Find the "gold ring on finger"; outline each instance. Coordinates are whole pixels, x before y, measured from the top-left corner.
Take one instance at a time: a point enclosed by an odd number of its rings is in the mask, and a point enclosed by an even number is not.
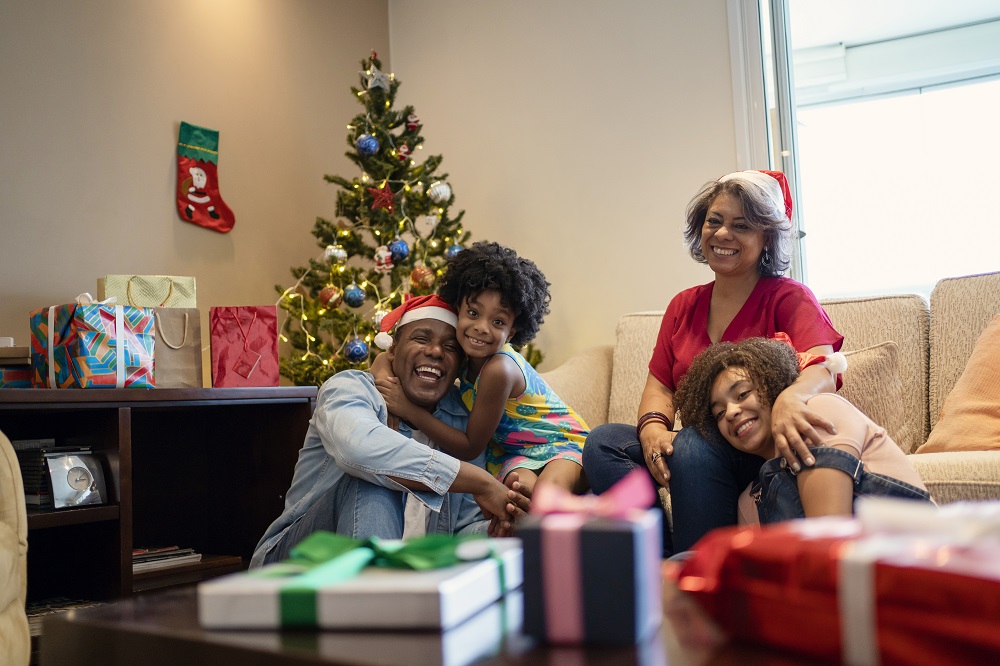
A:
[[[661,456],[662,458],[662,454],[658,452],[654,452],[651,457],[651,461],[655,463]]]

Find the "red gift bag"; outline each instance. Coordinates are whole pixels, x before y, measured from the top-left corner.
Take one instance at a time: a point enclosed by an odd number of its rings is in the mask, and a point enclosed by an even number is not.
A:
[[[278,335],[276,305],[264,306],[231,306],[210,308],[210,339],[212,362],[212,387],[260,387],[279,386]]]

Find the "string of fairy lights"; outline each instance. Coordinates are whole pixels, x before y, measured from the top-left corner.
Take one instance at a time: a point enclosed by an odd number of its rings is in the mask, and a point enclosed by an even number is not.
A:
[[[352,338],[347,335],[333,354],[346,359],[353,364],[366,359],[374,335],[367,332],[363,338],[358,337],[358,323],[364,319],[373,323],[376,331],[396,300],[402,300],[413,290],[415,280],[423,288],[429,288],[442,271],[427,266],[429,251],[440,251],[444,243],[444,255],[448,258],[463,249],[459,242],[465,232],[460,224],[451,235],[439,236],[440,223],[446,213],[445,207],[451,198],[451,187],[445,182],[436,179],[427,185],[426,195],[433,204],[428,212],[413,220],[407,210],[407,194],[424,195],[425,173],[411,179],[386,177],[377,182],[363,167],[351,184],[358,195],[363,196],[364,187],[375,197],[371,209],[387,208],[389,214],[400,216],[393,229],[388,232],[371,224],[369,216],[361,213],[354,222],[338,223],[334,245],[329,245],[310,264],[293,285],[283,290],[276,304],[286,312],[278,333],[282,342],[290,342],[286,333],[293,310],[298,312],[298,326],[304,338],[304,353],[299,357],[302,362],[314,357],[324,366],[330,365],[332,358],[325,358],[316,351],[320,342],[310,329],[311,317],[305,281],[321,265],[329,265],[328,286],[320,291],[315,316],[322,317],[343,302],[355,309],[371,301],[373,306],[363,312],[353,312]],[[349,257],[341,242],[350,243],[351,234],[369,233],[375,247],[375,272],[387,278],[394,265],[412,255],[414,267],[409,276],[401,275],[398,287],[383,295],[378,281],[363,277],[364,267],[349,265]],[[418,163],[411,154],[413,149],[405,144],[397,145],[396,136],[373,121],[371,112],[366,112],[362,125],[356,121],[346,126],[361,157],[375,155],[384,144],[389,156],[414,166]],[[366,89],[357,91],[357,96],[362,97],[375,87],[383,88],[388,95],[395,76],[378,71],[373,51],[369,67],[360,73],[366,78]],[[406,117],[407,130],[417,130],[420,121],[413,113]],[[401,236],[407,232],[413,236],[412,248]],[[346,273],[350,273],[351,284],[343,286]],[[386,98],[385,109],[391,108],[391,100]],[[414,149],[423,150],[421,142],[417,141]]]

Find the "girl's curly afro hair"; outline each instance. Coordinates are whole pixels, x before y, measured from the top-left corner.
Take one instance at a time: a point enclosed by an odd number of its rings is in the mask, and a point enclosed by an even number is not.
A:
[[[704,437],[711,437],[718,433],[718,426],[710,406],[710,397],[712,386],[716,378],[723,370],[731,368],[742,368],[757,391],[762,406],[770,406],[781,392],[795,381],[799,375],[798,358],[795,350],[785,342],[759,337],[747,339],[737,343],[724,342],[713,344],[696,356],[687,372],[680,381],[674,399],[683,424],[695,427]]]
[[[530,342],[535,336],[549,311],[549,283],[544,275],[532,261],[519,257],[514,250],[492,242],[477,242],[448,260],[446,270],[438,290],[439,296],[458,310],[467,298],[474,298],[486,290],[498,290],[502,304],[514,311],[515,317],[513,326],[516,331],[511,341],[513,345],[520,346]]]

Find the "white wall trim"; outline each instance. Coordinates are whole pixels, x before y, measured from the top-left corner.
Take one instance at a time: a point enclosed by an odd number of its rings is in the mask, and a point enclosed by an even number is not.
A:
[[[761,47],[760,9],[758,0],[727,0],[727,8],[729,27],[734,119],[738,169],[750,169],[769,168],[770,162],[767,115],[764,85],[763,57]]]

